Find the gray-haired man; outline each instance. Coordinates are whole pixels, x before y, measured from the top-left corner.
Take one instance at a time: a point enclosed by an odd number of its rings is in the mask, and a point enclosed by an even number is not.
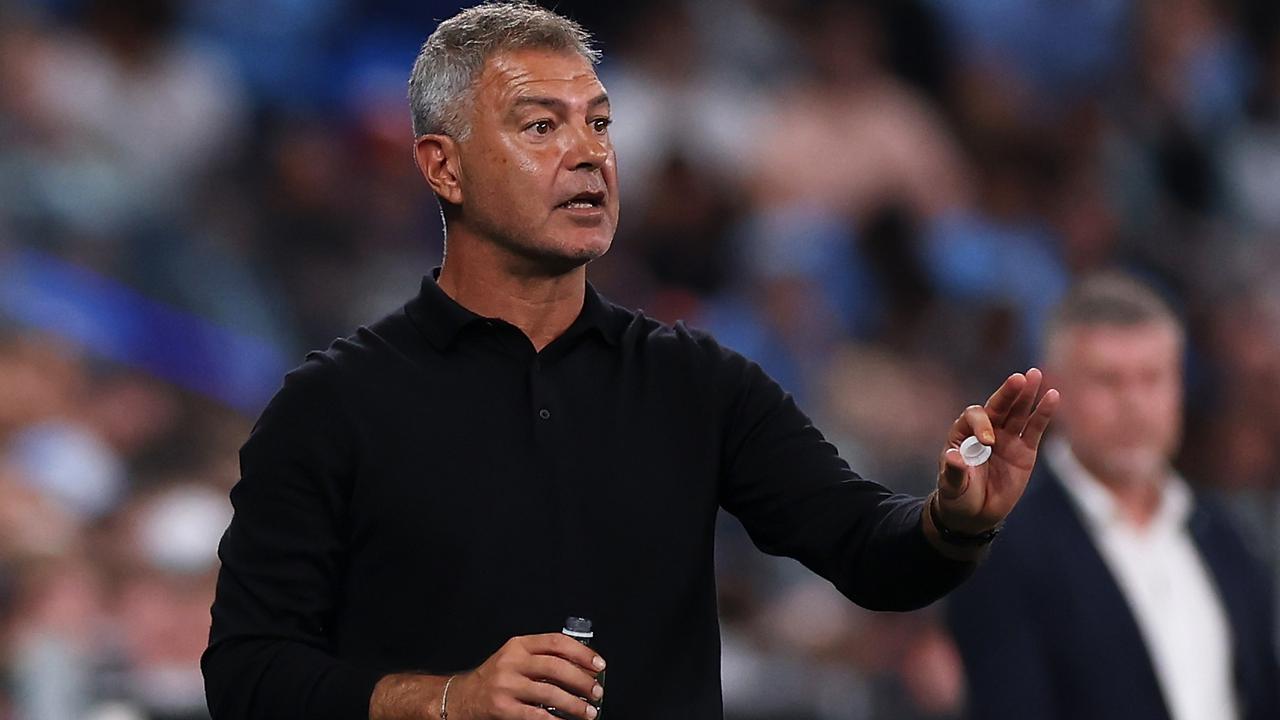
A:
[[[223,564],[204,667],[211,710],[217,718],[547,719],[549,705],[575,718],[595,719],[603,690],[595,676],[609,662],[607,713],[612,719],[720,718],[719,643],[712,555],[717,508],[735,513],[763,551],[797,558],[865,607],[893,610],[924,606],[962,581],[1024,489],[1058,394],[1049,390],[1037,404],[1041,373],[1014,374],[984,406],[972,405],[953,424],[939,459],[938,491],[925,500],[896,495],[855,475],[785,393],[754,364],[683,325],[667,326],[602,300],[586,282],[585,265],[609,249],[619,212],[609,99],[595,73],[586,35],[578,25],[530,4],[489,4],[445,20],[424,46],[411,79],[418,168],[440,202],[448,233],[445,265],[403,309],[312,356],[285,380],[242,452],[242,478],[231,495],[237,512],[220,548]],[[568,614],[591,617],[599,632],[592,650],[554,631]],[[995,447],[990,462],[967,469],[957,448],[970,434]]]

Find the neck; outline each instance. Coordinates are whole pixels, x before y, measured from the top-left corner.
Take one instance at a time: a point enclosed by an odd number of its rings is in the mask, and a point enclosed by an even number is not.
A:
[[[1148,526],[1159,509],[1162,498],[1162,484],[1157,482],[1124,482],[1120,483],[1109,483],[1107,487],[1111,490],[1125,516],[1135,527],[1144,528]]]
[[[585,264],[559,274],[537,272],[491,243],[471,240],[464,242],[451,242],[437,282],[443,291],[462,306],[481,316],[499,318],[519,328],[529,339],[538,352],[565,332],[582,311],[585,295],[586,279]]]
[[[1162,500],[1164,484],[1164,474],[1152,474],[1148,476],[1121,476],[1113,472],[1106,472],[1085,464],[1086,469],[1106,488],[1127,520],[1138,529],[1147,527],[1158,511]]]

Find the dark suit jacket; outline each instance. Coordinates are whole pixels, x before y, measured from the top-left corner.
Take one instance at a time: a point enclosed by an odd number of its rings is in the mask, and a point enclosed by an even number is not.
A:
[[[1170,716],[1134,616],[1060,481],[1042,464],[987,560],[966,585],[951,595],[947,616],[965,663],[969,681],[971,716],[975,720],[1164,720]],[[1230,526],[1226,513],[1199,495],[1189,522],[1193,538],[1213,577],[1228,616],[1234,650],[1234,671],[1243,720],[1275,720],[1280,717],[1273,601],[1266,575]]]

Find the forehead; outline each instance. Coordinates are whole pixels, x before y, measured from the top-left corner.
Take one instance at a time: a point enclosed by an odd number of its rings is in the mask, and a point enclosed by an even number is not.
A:
[[[1068,328],[1063,337],[1076,361],[1092,366],[1120,367],[1179,361],[1181,351],[1179,331],[1172,323],[1160,321],[1133,325],[1080,325]]]
[[[575,52],[538,49],[522,49],[496,53],[487,59],[476,84],[476,101],[506,105],[525,95],[551,96],[566,100],[594,98],[604,91],[590,61]]]

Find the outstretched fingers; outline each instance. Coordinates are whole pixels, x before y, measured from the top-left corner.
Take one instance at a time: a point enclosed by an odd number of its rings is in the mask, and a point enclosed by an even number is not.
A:
[[[1048,389],[1037,404],[1022,433],[1022,439],[1029,447],[1037,448],[1060,401],[1060,393],[1055,389]]]
[[[1008,377],[1004,383],[989,397],[984,406],[991,421],[994,425],[1002,427],[1026,383],[1027,379],[1022,373],[1014,373]]]
[[[1043,379],[1043,373],[1038,368],[1030,368],[1026,374],[1026,381],[1014,402],[1005,420],[1004,427],[1017,435],[1021,435],[1036,405],[1036,401]]]

